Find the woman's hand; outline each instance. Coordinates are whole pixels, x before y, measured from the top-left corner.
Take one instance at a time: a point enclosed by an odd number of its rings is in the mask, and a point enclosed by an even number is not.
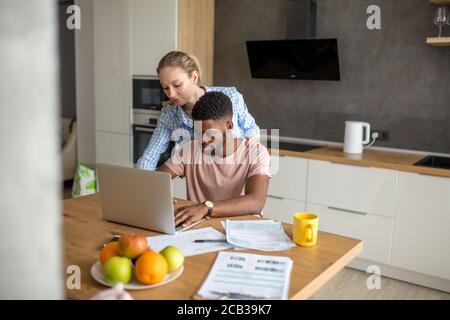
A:
[[[175,210],[175,225],[180,225],[183,227],[185,227],[196,221],[203,219],[208,213],[208,209],[205,204],[201,203],[198,204],[181,207]]]

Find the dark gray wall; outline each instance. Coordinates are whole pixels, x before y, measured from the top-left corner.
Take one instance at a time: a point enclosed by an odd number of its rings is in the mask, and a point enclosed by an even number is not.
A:
[[[60,87],[61,91],[60,96],[60,111],[62,117],[73,118],[76,114],[76,95],[75,72],[75,45],[74,30],[69,30],[66,25],[66,20],[70,15],[66,13],[67,7],[73,5],[73,1],[60,1],[58,3],[58,22],[59,20],[58,28],[60,75]]]
[[[215,51],[214,79],[215,85],[236,86],[243,95],[248,106],[261,128],[280,128],[280,135],[284,136],[342,142],[344,134],[344,121],[349,120],[369,121],[373,129],[390,130],[390,141],[375,144],[380,146],[450,153],[450,47],[431,47],[425,44],[426,37],[437,35],[437,27],[432,23],[436,7],[424,0],[318,0],[318,15],[317,38],[338,38],[341,72],[341,82],[293,80],[268,80],[251,78],[245,44],[245,40],[265,40],[284,39],[286,35],[286,0],[216,0]],[[380,5],[382,13],[382,30],[369,31],[366,26],[367,7],[373,4]],[[450,34],[450,26],[444,29],[446,34]]]

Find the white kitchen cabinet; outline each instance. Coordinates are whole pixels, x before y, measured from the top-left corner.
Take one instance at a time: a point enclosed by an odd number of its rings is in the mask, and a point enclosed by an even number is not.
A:
[[[177,49],[178,4],[178,0],[131,0],[132,16],[132,31],[133,75],[146,75],[157,76],[156,68],[160,60],[166,53]]]
[[[393,241],[392,264],[402,268],[450,280],[450,178],[437,177],[401,172],[399,178],[395,224]]]
[[[132,75],[156,76],[156,68],[159,61],[168,51],[181,50],[194,54],[199,59],[203,73],[203,84],[212,85],[214,24],[214,0],[96,0],[92,2],[93,16],[92,22],[93,30],[93,56],[94,68],[88,65],[78,66],[84,70],[94,69],[90,72],[93,79],[94,97],[91,103],[95,111],[95,132],[91,132],[92,138],[100,132],[104,134],[115,134],[132,135],[131,115],[132,111]],[[96,154],[101,154],[110,149],[111,145],[101,145],[104,139],[96,139]],[[118,158],[109,160],[115,163],[122,163],[123,158],[132,150],[131,139],[127,147],[130,151]],[[80,59],[80,63],[86,64],[84,60]],[[120,150],[116,150],[113,154],[118,154]],[[132,159],[127,165],[132,165]]]
[[[397,184],[398,172],[393,170],[389,170],[377,168],[338,164],[325,161],[309,160],[308,175],[308,197],[307,202],[346,210],[372,214],[389,217],[394,217],[395,199]]]
[[[263,214],[264,218],[278,220],[283,222],[293,224],[293,215],[298,212],[304,212],[306,206],[304,201],[299,201],[281,198],[272,196],[268,196],[266,200],[265,206],[263,210]]]
[[[271,155],[271,173],[272,177],[269,186],[268,194],[272,196],[301,201],[306,201],[307,173],[308,160],[306,159],[284,156],[277,156]]]
[[[359,257],[386,264],[390,263],[391,245],[394,219],[366,214],[362,214],[343,210],[338,210],[324,206],[315,204],[307,203],[306,210],[319,216],[319,230],[363,240],[364,244],[363,251]]]
[[[172,188],[173,196],[177,198],[183,199],[187,199],[186,186],[186,182],[185,178],[175,177],[177,178],[172,179]]]
[[[97,131],[96,136],[96,159],[97,163],[103,163],[123,166],[132,167],[132,159],[131,150],[129,147],[131,143],[131,135],[126,135],[114,133],[106,133]]]
[[[131,28],[131,18],[130,0],[97,0],[93,2],[94,10],[94,60],[95,115],[96,131],[125,134],[125,135],[131,135],[131,103],[132,99],[131,64],[131,40],[130,36]],[[96,146],[102,148],[101,144]],[[127,147],[131,148],[131,144]]]

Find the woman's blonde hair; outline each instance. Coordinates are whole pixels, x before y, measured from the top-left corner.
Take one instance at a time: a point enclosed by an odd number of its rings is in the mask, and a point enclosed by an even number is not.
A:
[[[179,67],[191,77],[193,72],[197,71],[199,76],[198,81],[199,86],[201,82],[201,70],[200,65],[198,59],[194,55],[179,51],[171,51],[164,56],[160,61],[157,68],[157,73],[159,74],[161,70],[165,67]]]

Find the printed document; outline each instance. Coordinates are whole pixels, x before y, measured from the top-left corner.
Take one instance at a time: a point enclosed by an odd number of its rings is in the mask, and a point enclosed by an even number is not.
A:
[[[264,251],[283,251],[295,246],[295,245],[284,231],[282,224],[278,221],[268,220],[235,220],[237,221],[226,220],[226,238],[228,243],[234,246]]]
[[[245,300],[268,299],[287,299],[291,274],[293,263],[291,259],[287,257],[283,257],[251,254],[232,252],[219,252],[219,253],[205,281],[197,293],[200,297],[211,299],[240,299]]]
[[[170,244],[181,250],[184,256],[190,256],[232,248],[233,246],[227,243],[228,242],[195,243],[194,240],[203,239],[217,239],[226,240],[225,235],[212,227],[208,227],[204,228],[180,232],[174,235],[164,235],[147,237],[149,247],[153,250],[158,252]]]

